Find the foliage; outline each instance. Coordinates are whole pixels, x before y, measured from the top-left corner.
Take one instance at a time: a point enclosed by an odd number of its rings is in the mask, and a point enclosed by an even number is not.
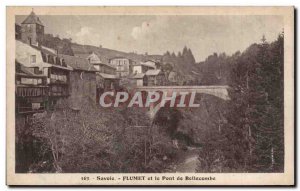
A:
[[[69,173],[88,172],[159,172],[166,168],[170,161],[165,159],[165,155],[169,159],[173,150],[169,148],[171,143],[167,136],[159,134],[156,126],[152,126],[148,117],[145,111],[140,111],[146,108],[100,108],[87,101],[79,112],[68,109],[67,103],[61,103],[53,112],[42,117],[34,118],[32,126],[32,135],[44,145],[41,147],[42,153],[51,153],[50,158],[45,162],[52,165],[53,172],[67,172]],[[31,166],[32,172],[41,172],[43,160]]]
[[[193,54],[191,50],[185,46],[182,51],[182,53],[180,52],[176,55],[174,52],[170,54],[169,50],[162,56],[163,68],[168,73],[170,73],[170,71],[176,72],[179,80],[178,81],[178,85],[189,84],[190,84],[194,83],[195,79],[196,79],[192,72],[193,71],[197,71],[195,59]]]
[[[59,54],[71,55],[72,56],[74,55],[73,51],[71,47],[72,39],[62,39],[58,36],[55,37],[51,34],[45,34],[42,38],[40,43],[44,46],[50,48],[51,48],[58,51]]]
[[[228,103],[225,115],[226,123],[222,124],[222,135],[219,137],[214,134],[209,137],[199,156],[200,162],[198,172],[214,171],[210,163],[215,160],[211,158],[222,158],[216,161],[223,163],[217,165],[219,168],[221,165],[223,170],[231,172],[237,171],[248,172],[282,172],[284,168],[283,109],[283,34],[280,34],[275,42],[268,43],[264,40],[259,44],[252,44],[243,54],[238,53],[225,59],[225,64],[230,66],[229,86],[231,86],[230,93],[231,100]],[[213,59],[219,60],[216,54]]]

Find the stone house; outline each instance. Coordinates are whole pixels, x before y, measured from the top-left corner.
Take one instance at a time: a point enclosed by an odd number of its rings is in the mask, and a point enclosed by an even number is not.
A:
[[[92,64],[91,65],[87,59],[86,59],[74,56],[64,55],[60,55],[65,61],[65,62],[68,66],[72,68],[69,79],[70,79],[69,91],[69,95],[68,99],[70,107],[77,110],[80,110],[84,101],[84,99],[89,99],[93,102],[96,103],[96,73],[97,71]]]

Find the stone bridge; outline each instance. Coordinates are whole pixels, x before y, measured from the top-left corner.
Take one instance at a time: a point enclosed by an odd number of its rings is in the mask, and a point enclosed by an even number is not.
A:
[[[228,86],[143,86],[139,87],[135,87],[137,91],[154,92],[154,91],[159,92],[168,92],[168,94],[172,94],[174,92],[178,92],[176,93],[182,92],[186,92],[190,93],[195,92],[198,94],[206,94],[218,97],[219,98],[225,100],[230,100],[228,93]],[[159,104],[155,106],[150,104],[149,115],[152,120],[160,109],[160,104]]]

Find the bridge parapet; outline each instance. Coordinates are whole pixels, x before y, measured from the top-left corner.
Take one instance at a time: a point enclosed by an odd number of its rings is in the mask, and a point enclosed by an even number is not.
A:
[[[143,91],[151,92],[152,91],[159,91],[178,92],[187,92],[189,93],[194,92],[202,94],[207,94],[215,96],[225,100],[230,100],[228,93],[228,90],[229,86],[140,86],[142,87],[137,87],[136,90]]]
[[[164,92],[166,91],[170,93],[177,92],[177,93],[182,92],[186,92],[190,93],[195,92],[199,94],[206,94],[218,97],[226,101],[231,99],[230,98],[228,92],[228,90],[229,86],[140,86],[142,87],[137,87],[136,90],[141,91],[151,92],[158,91]],[[154,106],[152,105],[150,106],[148,115],[149,115],[151,119],[153,119],[160,108],[161,108],[159,103],[158,105]]]

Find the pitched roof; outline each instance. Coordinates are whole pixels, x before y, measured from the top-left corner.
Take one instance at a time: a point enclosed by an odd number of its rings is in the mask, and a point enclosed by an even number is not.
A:
[[[118,79],[115,75],[103,73],[97,73],[97,75],[98,75],[105,79]]]
[[[102,62],[98,55],[93,52],[87,57],[88,61],[89,59],[91,63],[100,64],[102,64]]]
[[[44,26],[42,22],[40,20],[38,16],[37,17],[33,11],[32,11],[28,17],[21,23],[24,24],[38,24]]]
[[[89,63],[87,59],[82,58],[74,56],[59,54],[60,57],[64,59],[66,64],[71,67],[75,70],[79,70],[88,71],[97,72],[97,70],[90,64]]]
[[[92,52],[87,58],[91,64],[104,65],[111,68],[116,69],[116,68],[108,63],[108,62],[105,58],[101,58],[101,56],[100,56],[94,52]],[[103,60],[104,62],[101,61]]]
[[[145,61],[147,62],[142,62],[141,65],[153,68],[153,69],[157,69],[156,68],[155,62],[151,61]]]
[[[16,51],[15,60],[20,63],[24,65],[26,67],[37,67],[42,68],[47,67],[51,67],[51,64],[46,63],[42,61],[38,61],[37,63],[31,63],[26,60],[28,60],[27,56],[24,56],[23,52],[27,53],[31,52],[35,50],[38,51],[35,53],[40,53],[40,50],[37,48],[33,46],[31,46],[19,40],[17,40],[15,41],[16,45]]]
[[[122,56],[116,56],[109,58],[109,60],[118,59],[126,59],[130,60],[132,59]]]
[[[58,56],[49,51],[40,47],[29,45],[19,40],[16,40],[16,56],[15,60],[23,65],[28,68],[37,67],[41,69],[41,68],[45,68],[54,67],[66,70],[72,70],[72,68],[66,65],[58,65],[51,63],[45,62],[43,59],[39,60],[38,59],[36,63],[31,63],[27,61],[27,57],[24,57],[23,52],[33,54],[29,52],[31,52],[34,50],[38,51],[34,53],[38,54],[42,54],[42,58],[43,56],[43,54],[49,54],[52,56]]]
[[[15,61],[16,66],[15,70],[16,68],[16,73],[14,74],[23,76],[38,77],[47,77],[44,75],[35,74],[29,70],[28,69],[28,68],[24,66],[24,65],[20,63],[16,60]]]
[[[152,76],[157,75],[162,71],[159,69],[156,69],[152,70],[148,70],[146,73],[147,76]]]
[[[137,74],[130,76],[129,77],[129,78],[134,79],[140,79],[144,78],[145,74],[143,73],[137,73]]]

